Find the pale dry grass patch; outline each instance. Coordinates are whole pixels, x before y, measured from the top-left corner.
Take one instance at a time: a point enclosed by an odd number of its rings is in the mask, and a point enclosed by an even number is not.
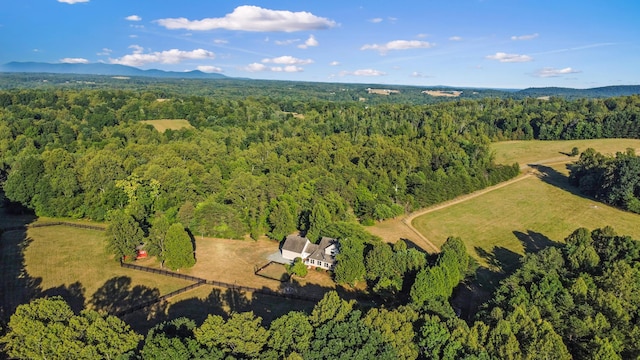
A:
[[[163,133],[167,130],[193,129],[194,127],[185,119],[161,119],[157,120],[145,120],[140,122],[144,123],[149,124],[153,126],[157,131]]]

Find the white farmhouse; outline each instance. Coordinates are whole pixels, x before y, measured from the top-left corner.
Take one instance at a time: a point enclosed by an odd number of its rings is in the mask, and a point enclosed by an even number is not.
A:
[[[336,261],[335,257],[339,250],[337,240],[327,237],[322,237],[318,244],[313,244],[307,238],[296,235],[288,235],[281,249],[282,257],[292,262],[295,258],[300,257],[307,266],[311,266],[329,270],[333,270],[335,266]]]

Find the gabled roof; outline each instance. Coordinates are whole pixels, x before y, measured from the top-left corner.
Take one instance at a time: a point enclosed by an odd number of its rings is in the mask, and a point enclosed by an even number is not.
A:
[[[285,250],[297,253],[302,254],[303,251],[308,240],[305,238],[298,235],[291,235],[287,236],[281,250]]]
[[[322,237],[320,243],[314,247],[309,256],[310,260],[311,259],[323,261],[331,264],[335,263],[335,256],[330,253],[325,252],[326,248],[332,245],[337,244],[337,241],[338,240],[326,237]]]

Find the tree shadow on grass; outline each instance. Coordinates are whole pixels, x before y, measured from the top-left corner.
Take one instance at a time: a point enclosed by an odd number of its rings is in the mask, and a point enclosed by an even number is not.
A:
[[[89,302],[96,311],[109,314],[117,314],[135,306],[148,303],[150,305],[126,317],[130,320],[131,327],[137,330],[136,326],[140,326],[145,322],[159,322],[165,318],[166,302],[159,302],[160,292],[158,288],[150,288],[142,285],[138,285],[131,287],[132,279],[126,276],[118,276],[110,279],[93,294]]]
[[[551,167],[543,165],[535,164],[529,164],[530,167],[538,171],[538,177],[544,182],[559,188],[572,194],[586,199],[593,200],[593,198],[588,196],[581,193],[577,187],[573,186],[569,183],[568,176],[562,173]],[[566,165],[567,169],[569,169],[571,164]]]
[[[17,206],[17,210],[12,208],[12,203],[3,203],[0,209],[0,226],[3,230],[0,236],[0,321],[7,321],[18,305],[26,303],[37,297],[41,296],[41,290],[42,278],[34,278],[27,273],[25,265],[25,251],[33,240],[27,237],[27,226],[37,219],[34,215],[24,211],[20,212],[21,207]]]
[[[77,281],[67,286],[63,285],[57,286],[59,287],[49,288],[41,294],[48,297],[56,296],[60,296],[68,303],[71,308],[76,314],[85,309],[85,287],[79,282]]]
[[[479,286],[491,292],[498,286],[499,282],[513,273],[519,266],[522,256],[504,247],[494,247],[491,252],[487,252],[486,250],[476,246],[475,249],[476,253],[488,263],[489,267],[479,267],[476,271],[476,278],[478,281]]]
[[[209,315],[218,315],[228,319],[228,314],[225,310],[224,295],[222,290],[218,288],[213,288],[206,298],[193,297],[178,301],[169,305],[167,312],[167,320],[172,320],[181,317],[187,317],[195,321],[199,327]]]
[[[513,233],[516,237],[522,244],[526,253],[535,253],[548,247],[555,246],[559,244],[553,241],[549,238],[543,234],[528,229],[526,233],[518,231],[513,231]]]

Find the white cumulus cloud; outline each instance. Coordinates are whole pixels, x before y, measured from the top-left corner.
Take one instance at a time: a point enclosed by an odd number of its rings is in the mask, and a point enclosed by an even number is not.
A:
[[[140,21],[143,19],[140,16],[136,15],[129,15],[131,16],[127,16],[125,19],[129,21]]]
[[[108,48],[103,48],[102,51],[97,53],[96,55],[101,56],[109,56],[112,52],[112,50]]]
[[[383,19],[381,18],[373,18],[368,21],[374,23],[379,23],[383,21]]]
[[[510,54],[502,52],[498,52],[495,54],[486,56],[487,59],[496,60],[502,62],[528,62],[533,60],[533,58],[527,55],[514,54]]]
[[[141,47],[135,45],[133,54],[126,55],[120,58],[114,59],[109,59],[110,63],[132,66],[139,66],[151,63],[176,64],[186,60],[199,59],[211,59],[215,58],[215,53],[202,49],[197,49],[190,51],[185,51],[176,49],[172,49],[160,52],[144,53]]]
[[[387,75],[385,72],[373,69],[360,69],[352,72],[346,71],[340,72],[340,76],[352,75],[355,76],[382,76]]]
[[[313,63],[313,60],[309,59],[301,59],[290,56],[279,56],[281,57],[271,58],[266,58],[262,60],[262,63],[271,63],[285,65],[305,65]]]
[[[300,41],[300,39],[289,39],[285,40],[276,40],[273,42],[277,45],[284,46],[293,44]]]
[[[259,63],[252,63],[243,68],[243,70],[250,72],[255,72],[268,71],[269,69],[269,67],[263,64]]]
[[[70,4],[83,3],[91,1],[89,0],[58,0],[58,2]]]
[[[461,41],[463,40],[462,37],[458,36],[453,36],[448,39],[451,41]]]
[[[90,61],[84,58],[62,58],[64,59],[60,59],[60,63],[81,64],[86,64]]]
[[[578,70],[573,69],[570,67],[563,68],[561,69],[557,69],[549,67],[544,67],[546,68],[541,69],[535,73],[535,76],[546,78],[549,77],[556,77],[569,74],[580,73],[580,71]]]
[[[416,78],[430,78],[433,76],[427,75],[426,75],[420,72],[415,71],[411,73],[410,76]]]
[[[361,47],[361,50],[376,50],[382,54],[386,54],[389,50],[403,50],[425,48],[430,48],[435,45],[427,41],[411,40],[395,40],[389,42],[385,44],[367,44]]]
[[[540,35],[537,33],[533,33],[535,34],[530,34],[515,36],[511,36],[511,40],[517,41],[522,40],[531,40],[536,38]]]
[[[258,32],[269,32],[273,31],[286,32],[305,31],[327,29],[336,26],[335,22],[326,18],[320,17],[308,12],[295,12],[284,10],[277,10],[265,9],[257,6],[243,5],[235,8],[232,13],[227,14],[221,18],[205,18],[201,20],[191,20],[184,18],[167,18],[157,20],[157,23],[168,29],[184,29],[198,31],[202,31],[218,29],[236,30]]]
[[[298,45],[298,48],[305,49],[309,47],[314,47],[319,45],[318,41],[317,41],[313,35],[310,35],[308,39],[306,40],[304,44],[302,44]]]
[[[340,65],[340,62],[336,61],[333,61],[328,65],[332,66],[336,66]]]
[[[270,67],[261,63],[253,63],[240,69],[249,72],[301,72],[305,70],[298,66],[294,65],[278,66]]]
[[[220,39],[215,39],[212,41],[216,44],[227,44],[228,42],[228,40]]]
[[[220,73],[224,70],[218,67],[214,66],[200,65],[202,66],[197,66],[197,69],[200,71],[207,73]]]

